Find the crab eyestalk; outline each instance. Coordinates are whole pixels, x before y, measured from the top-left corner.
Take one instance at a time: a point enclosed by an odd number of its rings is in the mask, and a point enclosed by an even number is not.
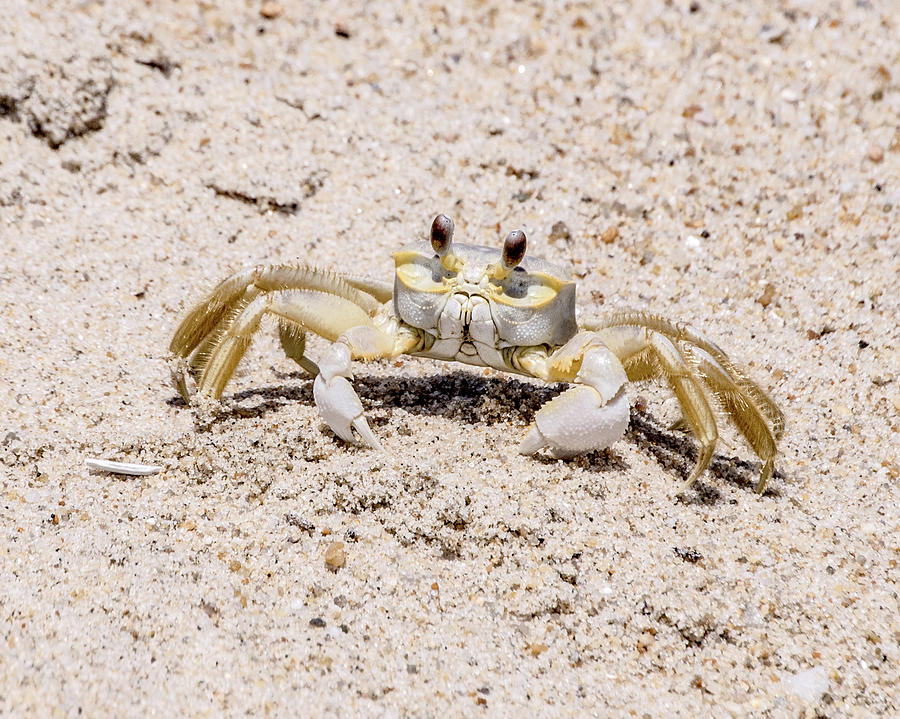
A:
[[[454,223],[449,217],[443,214],[439,214],[434,218],[431,228],[431,243],[434,250],[438,255],[443,257],[449,250],[451,244],[454,231]]]
[[[443,214],[439,214],[434,220],[431,227],[431,243],[434,250],[437,255],[441,260],[442,265],[446,270],[453,271],[457,270],[458,260],[452,252],[451,248],[454,231],[454,223],[449,217]]]
[[[525,233],[521,230],[514,230],[508,234],[504,242],[500,261],[493,266],[491,270],[491,278],[497,280],[502,280],[506,278],[513,269],[521,263],[524,258],[526,250],[527,240]]]

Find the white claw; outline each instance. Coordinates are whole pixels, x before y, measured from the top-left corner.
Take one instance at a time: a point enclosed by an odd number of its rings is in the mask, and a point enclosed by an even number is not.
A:
[[[351,360],[351,355],[350,348],[342,342],[335,342],[328,350],[319,363],[320,376],[329,381],[334,377],[338,376],[352,379],[352,374],[350,370]]]
[[[605,403],[602,396],[592,387],[581,385],[571,388],[544,405],[537,414],[534,422],[518,448],[521,454],[532,454],[547,447],[554,456],[560,458],[571,457],[583,452],[608,447],[623,435],[629,422],[629,405],[624,390],[620,390],[609,402]]]
[[[352,376],[350,372],[351,353],[346,344],[337,341],[329,350],[319,364],[320,373],[315,378],[313,390],[316,404],[323,418],[336,435],[348,442],[358,441],[353,432],[355,428],[360,443],[381,450],[381,444],[369,427],[363,413],[363,408],[358,396],[347,378]]]
[[[353,419],[352,426],[356,431],[363,442],[374,449],[383,450],[381,443],[370,428],[366,419],[363,415]]]
[[[539,451],[548,445],[547,441],[540,432],[534,423],[530,426],[526,435],[520,443],[517,451],[521,454],[533,454]]]
[[[380,443],[371,431],[363,414],[363,407],[356,393],[347,379],[341,376],[335,376],[326,381],[321,373],[315,378],[313,390],[316,404],[323,418],[336,435],[349,442],[357,441],[352,430],[356,429],[362,444],[375,448],[381,448]]]

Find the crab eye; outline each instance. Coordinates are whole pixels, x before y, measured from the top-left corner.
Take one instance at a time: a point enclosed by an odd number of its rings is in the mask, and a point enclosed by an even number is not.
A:
[[[520,264],[525,256],[527,240],[525,233],[521,230],[514,230],[508,234],[505,240],[502,252],[502,261],[504,268],[508,270],[513,268]]]
[[[431,227],[431,243],[434,250],[439,256],[444,256],[448,251],[451,244],[454,231],[454,223],[449,217],[443,214],[439,214],[434,220]]]

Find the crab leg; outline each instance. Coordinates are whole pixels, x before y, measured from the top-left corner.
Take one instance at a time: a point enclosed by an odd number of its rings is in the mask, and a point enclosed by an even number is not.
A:
[[[281,290],[299,290],[314,291],[339,296],[353,303],[369,314],[374,313],[382,303],[365,287],[365,283],[357,279],[348,280],[331,271],[318,269],[304,265],[279,264],[275,265],[261,265],[241,271],[223,280],[209,295],[206,299],[195,306],[181,322],[170,344],[170,351],[179,356],[187,357],[205,340],[214,333],[217,325],[245,307],[248,293],[264,293]],[[380,286],[371,288],[377,292],[384,292]]]
[[[686,323],[675,323],[661,316],[647,312],[626,310],[613,313],[598,319],[589,319],[583,322],[585,329],[602,333],[607,329],[614,329],[624,327],[642,327],[661,333],[680,346],[698,348],[706,353],[731,380],[734,385],[751,399],[758,409],[772,425],[772,434],[776,443],[781,440],[784,430],[784,415],[771,398],[737,366],[730,359],[718,346],[693,327]],[[641,378],[634,376],[625,362],[630,381],[636,381]]]
[[[197,389],[203,394],[219,398],[264,317],[267,313],[277,319],[282,347],[287,355],[313,375],[319,374],[317,365],[305,355],[305,331],[312,331],[334,341],[347,328],[371,321],[384,304],[379,299],[386,290],[379,284],[352,278],[346,280],[336,273],[299,264],[259,265],[239,272],[223,281],[182,320],[170,344],[172,354],[185,361],[190,373],[179,370],[175,373],[176,384],[185,401],[190,401],[190,374],[197,378]]]
[[[576,385],[544,405],[538,412],[533,423],[519,447],[520,454],[532,454],[546,447],[556,457],[565,458],[590,450],[606,448],[623,435],[629,422],[629,405],[624,389],[627,379],[624,369],[617,358],[594,333],[583,332],[576,335],[563,346],[552,352],[543,347],[526,348],[512,357],[516,368],[528,374],[549,381],[576,382]]]
[[[630,327],[618,327],[602,333],[609,346],[623,362],[637,377],[662,376],[667,380],[681,406],[685,419],[700,443],[700,452],[695,466],[680,491],[687,489],[707,467],[712,458],[718,435],[715,419],[700,382],[672,340],[660,333],[646,328]]]
[[[715,422],[704,387],[717,399],[763,463],[755,491],[763,493],[773,471],[777,442],[783,430],[783,416],[765,392],[741,373],[720,349],[687,326],[676,326],[650,315],[644,316],[644,322],[638,325],[641,315],[626,318],[636,323],[611,326],[598,330],[598,334],[622,362],[631,381],[661,377],[668,382],[679,401],[687,421],[702,447],[697,462],[681,489],[687,489],[711,462],[718,434]]]
[[[263,294],[252,286],[245,293],[242,304],[247,304],[222,332],[210,338],[209,355],[203,357],[206,341],[200,347],[202,370],[198,379],[200,392],[217,398],[221,395],[236,366],[246,351],[263,317],[267,314],[277,317],[280,322],[299,330],[309,330],[329,340],[335,340],[344,329],[371,321],[367,314],[357,305],[338,296],[316,291],[297,290],[272,292]]]

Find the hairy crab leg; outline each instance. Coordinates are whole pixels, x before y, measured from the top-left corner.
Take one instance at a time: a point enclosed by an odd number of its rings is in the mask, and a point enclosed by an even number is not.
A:
[[[193,307],[181,322],[170,344],[170,350],[178,357],[186,360],[191,375],[197,376],[199,391],[216,397],[220,395],[249,344],[262,316],[268,313],[277,317],[281,342],[286,354],[312,374],[318,374],[318,366],[305,355],[305,330],[311,330],[332,340],[349,326],[369,321],[383,306],[373,293],[384,294],[384,286],[359,280],[346,281],[336,273],[299,264],[259,265],[237,273],[223,281],[202,301]],[[187,402],[190,394],[188,372],[177,371],[176,385]],[[278,311],[289,305],[294,305],[293,309]]]
[[[678,343],[684,343],[702,349],[716,361],[742,390],[750,397],[772,426],[772,433],[777,444],[783,435],[785,424],[784,415],[767,393],[747,376],[746,372],[732,361],[722,349],[689,324],[685,323],[674,323],[659,315],[647,312],[632,310],[627,310],[613,313],[603,317],[586,319],[582,324],[586,329],[596,331],[624,326],[643,327],[657,331]],[[629,373],[629,378],[635,381],[643,378],[632,378]]]
[[[781,418],[781,414],[763,391],[741,375],[735,376],[732,364],[720,350],[715,354],[691,340],[678,341],[651,328],[634,324],[605,327],[597,332],[622,362],[631,381],[661,377],[668,382],[677,396],[687,421],[701,445],[700,458],[682,488],[688,488],[710,462],[717,438],[716,423],[703,389],[704,385],[722,406],[763,463],[756,491],[760,493],[764,491],[773,470],[776,451],[778,426],[772,427],[771,407]],[[756,388],[756,392],[748,390],[748,384]],[[761,395],[767,402],[756,402]]]
[[[251,287],[263,293],[281,290],[300,290],[317,291],[338,296],[355,304],[369,314],[373,314],[382,304],[374,295],[352,284],[333,271],[322,270],[299,264],[259,265],[237,273],[222,281],[205,299],[194,306],[181,322],[170,344],[170,351],[177,356],[188,357],[215,328],[245,300],[246,294]]]
[[[345,330],[359,325],[371,323],[371,318],[357,305],[338,296],[315,291],[293,290],[257,295],[225,330],[216,342],[198,380],[199,391],[215,398],[220,397],[235,368],[247,349],[264,315],[270,314],[300,330],[309,330],[333,342]]]

